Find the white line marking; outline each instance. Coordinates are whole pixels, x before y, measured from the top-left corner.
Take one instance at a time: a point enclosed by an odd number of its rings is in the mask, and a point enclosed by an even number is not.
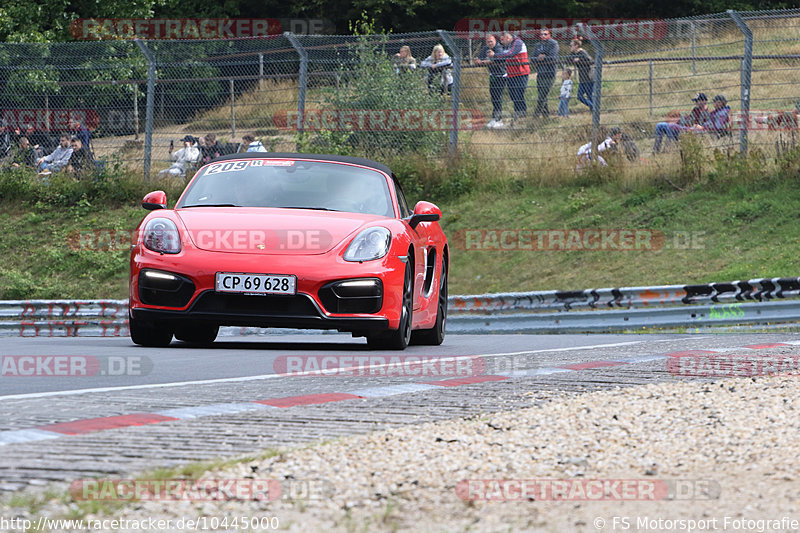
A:
[[[312,376],[319,375],[319,372],[310,371],[287,374],[272,374],[203,380],[110,387],[104,387],[74,390],[19,394],[0,396],[0,400],[37,399],[58,396],[68,396],[95,393],[166,388],[196,385],[202,385],[224,383],[237,383],[307,375]],[[645,340],[616,343],[537,350],[532,350],[495,354],[476,354],[460,356],[452,355],[442,355],[442,357],[454,358],[497,357],[531,354],[575,351],[626,346],[644,343],[667,342],[675,342],[676,339],[661,339],[651,340]],[[389,367],[391,363],[385,364],[339,369],[338,372],[355,371],[363,371],[368,368],[374,368]],[[385,354],[379,354],[384,357],[392,357]],[[699,337],[690,337],[694,340]]]
[[[0,446],[8,444],[29,442],[41,440],[58,438],[64,436],[59,433],[36,429],[24,429],[22,430],[13,430],[0,432]]]
[[[153,414],[181,419],[188,419],[200,417],[227,414],[237,414],[243,412],[269,408],[273,408],[273,406],[262,404],[241,402],[243,403],[234,403],[216,404],[179,408],[157,411]]]
[[[410,383],[408,384],[403,384],[378,387],[373,387],[348,391],[347,394],[351,394],[368,398],[373,398],[384,397],[408,393],[415,392],[447,388],[441,386],[425,384]]]

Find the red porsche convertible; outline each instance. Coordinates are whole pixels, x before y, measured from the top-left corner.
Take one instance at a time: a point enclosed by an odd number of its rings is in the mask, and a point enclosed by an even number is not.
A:
[[[130,334],[134,343],[146,346],[167,346],[173,338],[190,343],[212,343],[222,325],[312,329],[333,329],[366,338],[370,348],[403,349],[409,344],[440,345],[444,339],[447,310],[448,242],[438,222],[442,213],[436,205],[420,201],[411,213],[396,177],[388,167],[370,160],[353,157],[290,153],[248,153],[224,156],[200,168],[182,194],[174,209],[167,209],[166,194],[160,190],[146,195],[141,206],[151,211],[139,225],[130,260]]]

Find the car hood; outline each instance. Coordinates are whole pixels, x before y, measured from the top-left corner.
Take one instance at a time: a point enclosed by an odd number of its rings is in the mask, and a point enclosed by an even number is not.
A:
[[[328,252],[367,223],[384,217],[354,213],[319,211],[302,209],[209,207],[176,210],[177,216],[182,220],[194,245],[201,249],[209,251],[257,254],[298,255],[314,255]]]

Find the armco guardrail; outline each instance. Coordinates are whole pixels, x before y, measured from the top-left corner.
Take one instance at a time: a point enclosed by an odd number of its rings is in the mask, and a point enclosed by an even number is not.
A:
[[[589,289],[578,291],[547,291],[459,296],[449,297],[448,331],[452,333],[541,333],[639,331],[646,329],[679,328],[704,328],[718,326],[755,326],[781,323],[800,324],[800,278],[763,278],[744,281],[689,285]],[[127,300],[31,300],[27,301],[0,301],[0,336],[128,336]],[[254,334],[259,330],[252,328],[226,328],[226,333]]]

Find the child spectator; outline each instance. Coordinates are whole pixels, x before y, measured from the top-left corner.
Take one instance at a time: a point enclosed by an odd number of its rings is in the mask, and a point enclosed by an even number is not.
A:
[[[440,94],[450,93],[453,87],[452,64],[451,58],[446,54],[442,45],[438,44],[433,47],[432,54],[422,61],[420,66],[428,70],[427,82],[429,90],[433,93],[436,77],[441,75],[439,87]]]
[[[572,70],[568,68],[564,68],[562,72],[562,83],[560,91],[560,99],[558,111],[558,116],[560,117],[569,118],[569,102],[573,85],[571,79]]]

